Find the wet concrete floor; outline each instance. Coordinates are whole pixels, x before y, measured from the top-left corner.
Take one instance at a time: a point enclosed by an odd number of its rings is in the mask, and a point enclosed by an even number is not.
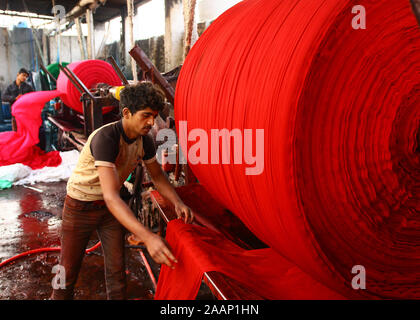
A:
[[[0,262],[25,251],[39,248],[60,246],[59,235],[61,224],[61,213],[65,195],[66,182],[42,184],[42,183],[31,186],[43,192],[36,191],[20,186],[5,190],[0,190]],[[22,258],[5,266],[0,269],[0,299],[9,299],[14,300],[29,299],[40,300],[49,298],[52,290],[51,282],[53,278],[52,267],[58,263],[59,252],[43,253]],[[75,291],[75,299],[93,300],[106,299],[103,258],[101,247],[90,254],[85,256]],[[154,288],[140,255],[136,249],[126,248],[127,299],[153,300]],[[155,276],[158,276],[159,268],[145,252]],[[97,243],[97,235],[93,232],[88,248]]]

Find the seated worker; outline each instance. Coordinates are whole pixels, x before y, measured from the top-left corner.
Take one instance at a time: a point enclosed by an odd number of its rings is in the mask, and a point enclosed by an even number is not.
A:
[[[18,73],[15,81],[7,87],[2,97],[2,101],[8,102],[10,103],[11,113],[12,111],[12,107],[14,103],[18,98],[24,94],[34,91],[31,85],[25,82],[29,76],[29,72],[25,69],[21,68]],[[15,117],[12,114],[12,130],[17,132],[17,126]]]
[[[72,299],[74,288],[91,233],[96,230],[102,245],[104,256],[107,299],[126,299],[126,284],[124,258],[124,232],[122,225],[131,232],[136,239],[144,243],[149,253],[156,263],[165,264],[170,267],[175,267],[176,260],[164,239],[153,233],[138,221],[129,207],[120,197],[120,189],[124,182],[139,163],[143,161],[157,190],[174,205],[178,218],[183,218],[186,223],[193,221],[192,211],[182,201],[163,173],[155,155],[156,151],[152,140],[148,133],[154,124],[155,118],[164,105],[164,96],[161,90],[150,82],[142,82],[135,85],[128,85],[120,92],[120,108],[122,115],[122,120],[102,126],[90,135],[81,153],[77,164],[67,184],[67,195],[65,199],[62,218],[60,265],[65,269],[65,289],[53,289],[52,299]]]

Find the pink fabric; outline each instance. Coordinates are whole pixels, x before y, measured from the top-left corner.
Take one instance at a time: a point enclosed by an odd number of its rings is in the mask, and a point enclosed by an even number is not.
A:
[[[28,93],[22,96],[14,103],[12,113],[16,117],[17,127],[17,132],[4,132],[0,133],[0,166],[8,165],[16,163],[21,163],[29,166],[33,169],[38,169],[47,166],[58,166],[61,162],[61,158],[58,151],[54,151],[46,153],[35,145],[39,142],[39,129],[42,123],[41,112],[45,105],[45,103],[58,96],[58,91],[41,91]]]

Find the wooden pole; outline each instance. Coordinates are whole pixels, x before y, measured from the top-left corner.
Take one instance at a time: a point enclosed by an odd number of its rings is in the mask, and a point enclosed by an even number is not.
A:
[[[126,47],[125,43],[126,39],[126,23],[125,25],[126,17],[126,11],[124,7],[122,10],[121,8],[121,25],[120,44],[120,65],[123,66],[121,67],[126,66]]]
[[[86,59],[85,44],[84,37],[82,31],[80,19],[78,18],[79,17],[75,18],[75,23],[78,36],[78,42],[80,50],[81,55],[81,59],[84,60]]]
[[[55,39],[56,37],[57,53],[58,55],[57,60],[60,65],[61,63],[61,29],[59,24],[55,27],[57,27],[56,32]],[[55,0],[52,0],[53,9],[55,6]],[[54,10],[54,19],[56,19],[56,13]]]
[[[88,28],[87,47],[88,59],[95,59],[94,46],[94,29],[93,14],[91,9],[87,9],[86,12],[86,17]]]
[[[130,46],[133,49],[135,45],[134,41],[133,22],[134,11],[133,0],[127,0],[127,6],[128,26],[129,30]],[[138,82],[136,63],[132,57],[131,59],[131,66],[133,75],[133,79],[135,83]]]
[[[195,20],[195,14],[196,0],[183,0],[183,8],[184,14],[185,28],[184,49],[184,53],[183,57],[185,61],[185,59],[191,48],[193,43],[192,42]]]

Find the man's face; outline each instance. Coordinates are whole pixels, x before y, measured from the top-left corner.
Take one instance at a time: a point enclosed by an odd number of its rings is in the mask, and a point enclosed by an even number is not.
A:
[[[17,80],[21,82],[25,82],[27,80],[28,76],[26,73],[19,73],[17,76]]]
[[[144,109],[136,112],[134,115],[129,112],[128,111],[127,119],[130,125],[131,130],[137,134],[138,136],[143,135],[147,135],[151,128],[153,127],[156,116],[157,118],[158,112],[151,109],[151,108],[148,107]]]

